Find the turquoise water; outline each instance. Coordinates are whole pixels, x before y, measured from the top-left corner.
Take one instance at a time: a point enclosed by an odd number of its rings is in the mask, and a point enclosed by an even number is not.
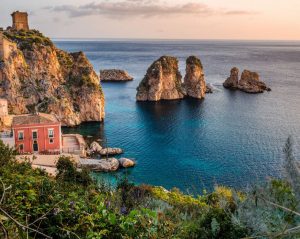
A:
[[[90,123],[65,131],[74,131],[97,138],[106,138],[109,146],[120,147],[126,151],[123,156],[133,158],[137,161],[137,166],[127,171],[122,170],[119,174],[127,174],[134,182],[161,185],[167,188],[177,187],[185,191],[199,192],[204,188],[211,189],[214,184],[219,184],[241,188],[258,181],[262,182],[269,177],[281,176],[282,148],[288,136],[293,135],[296,148],[295,155],[300,156],[298,149],[300,138],[300,42],[264,42],[190,41],[56,41],[58,47],[70,51],[84,51],[97,71],[108,68],[119,68],[127,70],[136,79],[132,82],[124,83],[102,83],[106,99],[106,118],[104,124]],[[180,69],[184,76],[185,58],[190,55],[196,55],[200,57],[204,66],[207,82],[213,84],[216,91],[204,100],[189,100],[151,103],[147,102],[139,103],[135,101],[136,88],[151,63],[163,54],[177,56],[180,61]],[[259,72],[262,79],[272,88],[272,92],[256,95],[225,90],[221,85],[228,75],[232,66]]]

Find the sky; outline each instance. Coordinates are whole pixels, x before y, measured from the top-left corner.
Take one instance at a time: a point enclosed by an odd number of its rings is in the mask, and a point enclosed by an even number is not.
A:
[[[6,27],[11,25],[11,13],[16,10],[29,12],[29,23],[31,28],[39,30],[51,38],[92,38],[151,39],[209,39],[264,40],[300,40],[300,0],[0,0],[0,27]]]

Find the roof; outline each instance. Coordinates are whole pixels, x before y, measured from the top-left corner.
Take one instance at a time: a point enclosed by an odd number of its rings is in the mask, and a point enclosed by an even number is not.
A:
[[[53,115],[49,114],[39,113],[37,114],[24,115],[16,116],[15,117],[14,116],[12,125],[14,126],[19,125],[23,125],[40,124],[59,123],[58,119]]]

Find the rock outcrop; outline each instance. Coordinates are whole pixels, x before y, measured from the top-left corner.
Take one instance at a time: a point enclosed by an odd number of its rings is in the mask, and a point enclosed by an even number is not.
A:
[[[110,172],[117,171],[119,168],[120,164],[117,158],[109,158],[107,159],[99,159],[101,160],[93,159],[85,159],[80,161],[80,166],[83,168],[87,168],[93,171],[104,172]]]
[[[99,153],[101,156],[110,155],[116,155],[124,153],[122,152],[124,151],[120,148],[102,148],[99,152]]]
[[[182,99],[184,96],[184,90],[182,86],[182,77],[178,69],[178,60],[174,57],[167,56],[163,56],[155,61],[148,69],[146,74],[144,78],[139,85],[137,89],[137,93],[136,97],[137,101],[150,101],[169,100]]]
[[[91,152],[95,152],[96,153],[101,151],[102,150],[102,146],[97,142],[95,141],[91,143],[89,150]]]
[[[100,77],[101,81],[108,81],[115,82],[113,81],[119,82],[128,81],[132,81],[133,79],[133,77],[129,75],[126,71],[122,70],[114,69],[108,69],[106,70],[101,70],[100,73]]]
[[[135,166],[135,162],[133,160],[126,158],[120,158],[119,160],[120,166],[122,166],[124,168],[134,167]]]
[[[224,87],[227,88],[232,89],[236,89],[238,88],[239,74],[239,69],[235,67],[231,69],[230,77],[228,77],[226,81],[223,84]]]
[[[11,41],[17,43],[15,49],[12,49],[8,58],[0,63],[0,98],[7,98],[9,110],[11,114],[24,114],[36,111],[47,113],[55,114],[63,125],[74,126],[86,121],[102,121],[104,118],[104,95],[102,91],[99,78],[93,68],[91,64],[82,52],[70,53],[60,50],[54,46],[50,39],[45,37],[36,30],[24,31],[17,31],[9,30],[4,32],[5,37]]]
[[[223,84],[224,87],[230,89],[237,89],[247,93],[262,93],[265,91],[269,91],[272,90],[268,87],[267,87],[265,83],[261,81],[258,73],[249,71],[250,70],[244,70],[242,73],[240,81],[239,78],[239,72],[238,68],[234,67],[235,68],[232,68],[230,77],[226,80]]]
[[[205,81],[202,63],[201,63],[200,59],[194,56],[191,56],[187,58],[186,63],[186,74],[184,80],[184,85],[186,93],[186,95],[193,98],[197,98],[199,99],[204,98],[207,91],[206,83]]]
[[[267,87],[265,83],[261,81],[260,80],[258,73],[249,71],[248,70],[244,70],[241,76],[241,78],[238,85],[238,89],[247,93],[262,93],[265,91],[270,91],[271,89]]]

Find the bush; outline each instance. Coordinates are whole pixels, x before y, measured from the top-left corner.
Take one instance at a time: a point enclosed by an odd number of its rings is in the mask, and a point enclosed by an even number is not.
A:
[[[11,161],[14,160],[16,155],[17,155],[17,151],[16,150],[11,148],[7,145],[4,144],[2,140],[0,140],[0,167],[1,167],[7,164]]]
[[[92,179],[90,175],[89,170],[83,168],[80,172],[77,168],[77,165],[74,163],[70,157],[62,156],[58,159],[57,165],[56,163],[57,172],[56,179],[57,179],[64,182],[73,183],[78,183],[83,185],[86,186],[90,185],[92,183]]]

